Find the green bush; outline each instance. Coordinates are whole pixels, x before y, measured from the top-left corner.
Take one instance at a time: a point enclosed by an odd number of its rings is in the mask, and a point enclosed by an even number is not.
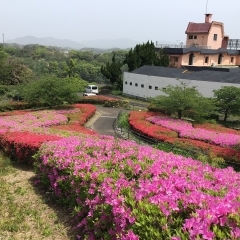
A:
[[[77,94],[79,90],[76,84],[76,81],[69,78],[64,79],[60,78],[52,77],[48,76],[41,79],[37,81],[27,84],[24,90],[23,89],[23,94],[24,100],[31,104],[35,104],[39,103],[44,105],[45,106],[53,106],[60,105],[66,102],[71,103],[77,102],[78,98]]]
[[[124,113],[120,114],[120,115],[118,119],[118,123],[122,126],[121,127],[128,129],[130,128],[129,121],[128,123],[129,114],[127,113]]]
[[[122,95],[122,91],[120,90],[115,90],[111,92],[111,94],[116,95]]]

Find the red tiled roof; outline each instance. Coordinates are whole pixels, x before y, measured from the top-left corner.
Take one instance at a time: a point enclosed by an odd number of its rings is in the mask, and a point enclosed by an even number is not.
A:
[[[186,32],[185,32],[186,34],[191,33],[208,33],[212,24],[213,23],[192,23],[191,21],[188,25]]]

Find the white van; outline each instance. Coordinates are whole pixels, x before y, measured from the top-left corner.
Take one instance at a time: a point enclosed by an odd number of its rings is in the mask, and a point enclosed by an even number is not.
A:
[[[98,95],[98,86],[96,85],[89,85],[85,88],[85,92],[88,93],[92,93]]]

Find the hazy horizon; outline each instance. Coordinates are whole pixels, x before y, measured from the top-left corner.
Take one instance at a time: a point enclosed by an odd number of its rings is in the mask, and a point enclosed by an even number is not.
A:
[[[204,15],[206,12],[206,0],[199,1],[181,0],[161,3],[159,0],[140,1],[134,0],[129,1],[123,0],[119,1],[103,0],[99,1],[95,0],[88,1],[80,0],[53,0],[49,1],[45,0],[36,0],[32,1],[26,0],[0,0],[1,5],[0,24],[0,30],[6,41],[25,36],[32,36],[40,38],[51,37],[59,39],[67,39],[78,42],[97,40],[104,40],[127,39],[136,41],[145,42],[149,40],[154,42],[158,41],[171,42],[185,41],[185,31],[189,22],[204,22]],[[238,11],[240,7],[240,0],[229,0],[227,3],[223,0],[209,0],[207,12],[213,14],[213,21],[224,22],[225,34],[232,38],[240,39],[240,30],[237,26],[238,18]]]

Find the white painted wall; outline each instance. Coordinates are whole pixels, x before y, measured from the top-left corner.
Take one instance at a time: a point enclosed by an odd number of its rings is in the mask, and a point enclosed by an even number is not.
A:
[[[152,98],[160,95],[164,95],[164,93],[160,90],[170,85],[176,85],[180,83],[175,78],[171,78],[151,76],[144,75],[126,72],[124,72],[123,83],[123,94],[131,95],[134,96],[142,98]],[[215,82],[214,82],[191,80],[179,79],[185,82],[189,83],[189,87],[195,86],[198,91],[205,97],[213,97],[213,90],[217,90],[224,86],[232,86],[239,87],[240,89],[240,84],[235,84]],[[148,86],[152,86],[151,90]],[[135,84],[139,84],[136,87]],[[159,90],[155,90],[155,88],[157,89]],[[129,84],[132,83],[132,85]]]

